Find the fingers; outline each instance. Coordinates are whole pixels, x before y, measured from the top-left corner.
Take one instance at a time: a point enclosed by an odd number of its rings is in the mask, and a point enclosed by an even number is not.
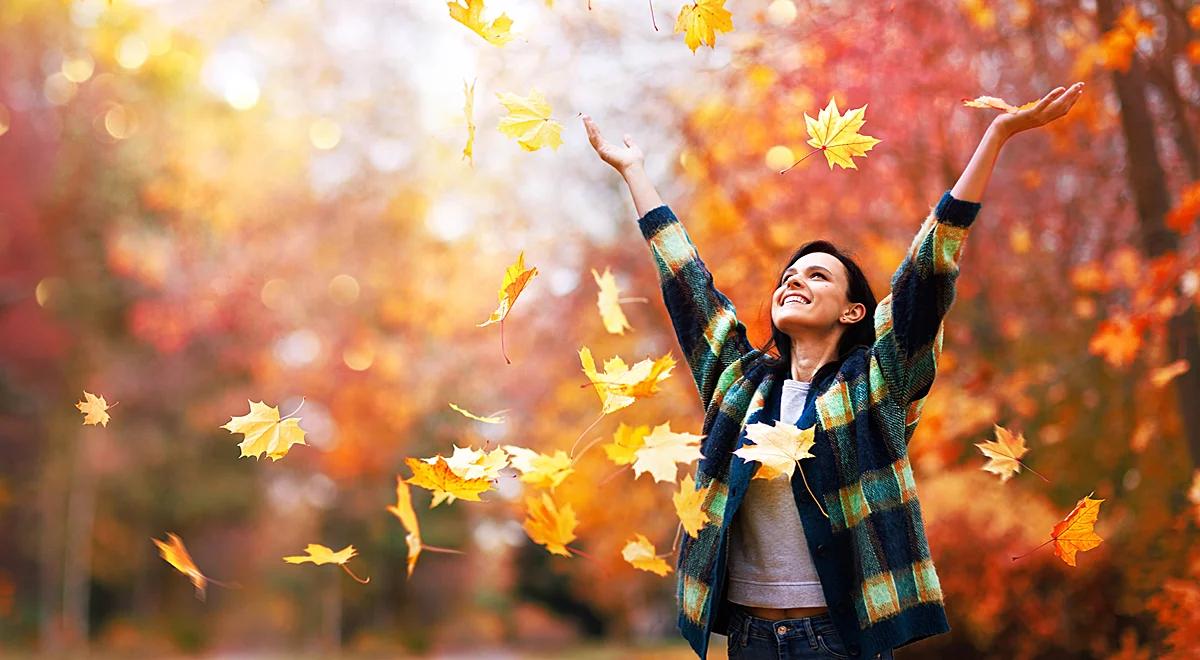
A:
[[[582,117],[587,135],[590,143],[595,147],[598,148],[603,139],[595,123],[589,115],[583,113]]]

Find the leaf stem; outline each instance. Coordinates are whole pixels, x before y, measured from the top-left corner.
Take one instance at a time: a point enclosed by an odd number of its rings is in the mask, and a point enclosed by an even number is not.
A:
[[[500,326],[500,335],[502,351],[502,354],[507,364],[511,364],[511,360],[507,357],[504,338],[504,319],[501,319],[499,324]]]
[[[583,437],[589,431],[604,418],[604,413],[602,412],[599,417],[590,424],[577,438],[573,444],[570,454],[571,457],[575,458],[575,450],[577,447],[579,442]]]
[[[799,467],[802,478],[804,482],[805,486],[813,500],[817,505],[822,514],[828,519],[829,515],[825,511],[809,486],[802,465],[801,466],[798,459],[797,461],[797,466]]]
[[[298,405],[296,409],[280,420],[291,418],[294,415],[299,412],[306,400],[306,397],[302,397],[300,404]]]
[[[422,543],[420,548],[425,551],[434,552],[457,554],[461,555],[466,554],[464,551],[455,549],[429,545]]]
[[[370,582],[370,578],[369,577],[365,579],[359,577],[344,564],[339,564],[341,567],[348,575],[361,584],[366,584]]]

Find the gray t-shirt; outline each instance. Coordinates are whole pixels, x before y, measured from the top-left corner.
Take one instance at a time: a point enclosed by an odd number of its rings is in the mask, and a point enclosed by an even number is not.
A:
[[[752,479],[731,526],[728,601],[751,606],[781,608],[827,606],[819,578],[810,554],[789,479],[785,475],[772,479]],[[780,423],[794,423],[798,421],[808,396],[811,383],[787,379],[782,384]]]

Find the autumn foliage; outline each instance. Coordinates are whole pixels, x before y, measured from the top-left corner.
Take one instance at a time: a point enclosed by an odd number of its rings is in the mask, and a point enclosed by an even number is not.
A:
[[[19,647],[141,655],[235,648],[326,648],[382,654],[535,645],[560,649],[589,634],[613,644],[662,643],[684,658],[673,631],[675,555],[681,537],[713,524],[691,474],[701,454],[703,416],[634,215],[594,159],[574,116],[587,111],[655,146],[648,163],[757,346],[769,339],[768,293],[782,258],[813,237],[850,247],[882,297],[912,234],[993,116],[1027,109],[1049,81],[1087,80],[1088,94],[1042,141],[1017,138],[1001,159],[965,255],[936,380],[909,448],[953,631],[897,652],[897,657],[1188,657],[1200,644],[1200,458],[1195,320],[1200,294],[1200,101],[1200,10],[1175,3],[1064,5],[1028,2],[746,3],[511,2],[460,0],[425,8],[213,3],[192,8],[203,20],[120,0],[14,1],[0,16],[0,538],[0,637]],[[803,478],[813,433],[759,423],[738,456],[760,463],[755,478]],[[1131,178],[1128,85],[1149,85],[1159,174]],[[436,64],[407,62],[391,44],[404,42]],[[1170,203],[1144,203],[1148,177]]]

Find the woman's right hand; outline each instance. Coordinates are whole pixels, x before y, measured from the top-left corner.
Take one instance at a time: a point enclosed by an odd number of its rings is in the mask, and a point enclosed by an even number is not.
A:
[[[623,136],[624,146],[609,142],[601,135],[597,126],[589,115],[583,113],[582,117],[589,141],[602,160],[610,165],[623,175],[629,168],[641,166],[644,160],[644,155],[640,147],[635,144],[628,133]]]

